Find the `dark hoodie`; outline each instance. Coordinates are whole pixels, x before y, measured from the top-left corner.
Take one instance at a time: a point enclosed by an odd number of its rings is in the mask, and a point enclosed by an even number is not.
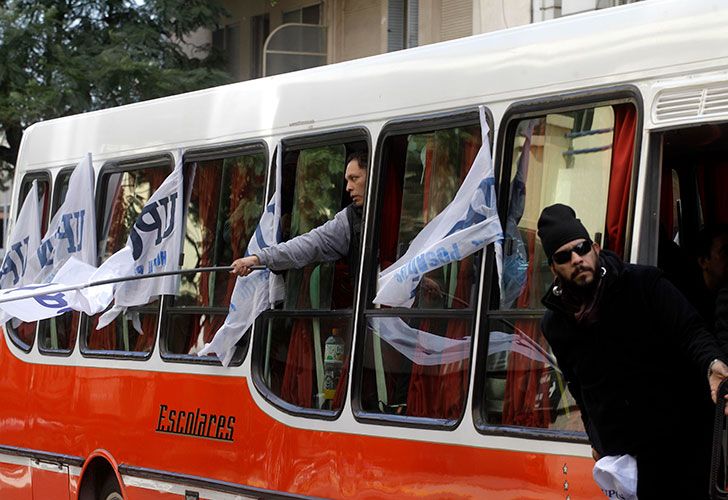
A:
[[[706,331],[698,314],[688,302],[657,268],[623,263],[615,254],[603,249],[598,262],[604,274],[597,288],[599,297],[588,320],[577,321],[573,306],[564,294],[556,295],[553,286],[542,301],[548,310],[542,321],[542,330],[550,344],[579,407],[592,445],[601,455],[646,454],[662,449],[684,450],[697,462],[695,453],[708,459],[710,455],[710,437],[713,406],[710,400],[706,374],[710,361],[723,356],[712,336]]]

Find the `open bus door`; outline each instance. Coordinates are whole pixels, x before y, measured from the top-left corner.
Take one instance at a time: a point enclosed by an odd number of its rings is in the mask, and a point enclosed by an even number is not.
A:
[[[728,199],[725,195],[725,187],[728,183],[728,123],[698,125],[662,132],[657,136],[661,141],[661,178],[659,198],[659,230],[657,264],[678,289],[685,295],[702,316],[708,329],[714,332],[720,342],[720,322],[716,311],[717,291],[710,288],[699,264],[699,257],[705,250],[701,248],[701,232],[706,228],[715,228],[728,225]],[[724,413],[728,383],[724,382],[720,387],[714,422],[711,464],[710,495],[712,499],[728,499],[728,423]],[[728,345],[722,344],[722,348],[728,353]]]

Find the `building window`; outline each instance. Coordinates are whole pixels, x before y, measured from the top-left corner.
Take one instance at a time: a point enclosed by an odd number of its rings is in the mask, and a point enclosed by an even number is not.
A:
[[[327,50],[326,43],[326,28],[320,25],[308,24],[284,24],[275,29],[267,39],[264,54],[264,76],[279,74],[321,66],[326,64]]]
[[[388,46],[387,51],[390,52],[412,47],[418,46],[418,37],[419,7],[418,0],[389,0],[388,9]]]
[[[228,73],[238,80],[242,78],[241,51],[242,46],[241,39],[241,31],[239,23],[235,23],[213,31],[212,40],[213,49],[223,55]]]
[[[440,41],[445,41],[469,36],[473,34],[473,0],[443,0],[441,8],[441,18]]]
[[[251,17],[251,47],[250,78],[258,78],[263,76],[263,53],[265,42],[270,33],[270,21],[268,13]]]
[[[282,24],[293,23],[300,23],[317,25],[321,24],[321,4],[319,3],[310,6],[284,12],[282,18]]]

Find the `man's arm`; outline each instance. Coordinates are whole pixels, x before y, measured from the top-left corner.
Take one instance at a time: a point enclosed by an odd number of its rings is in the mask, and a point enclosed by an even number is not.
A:
[[[351,235],[345,208],[335,215],[333,219],[310,231],[285,242],[265,248],[254,255],[238,259],[232,263],[233,273],[242,276],[250,274],[250,266],[261,264],[274,271],[280,271],[295,268],[300,268],[316,262],[328,262],[337,260],[347,255]]]

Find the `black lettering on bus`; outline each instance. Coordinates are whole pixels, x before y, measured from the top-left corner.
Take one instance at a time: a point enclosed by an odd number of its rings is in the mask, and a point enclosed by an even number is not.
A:
[[[233,440],[234,426],[235,420],[236,420],[235,416],[231,416],[228,418],[228,422],[227,427],[229,432],[226,438],[227,439],[231,441]]]
[[[180,410],[178,413],[178,417],[177,424],[175,431],[177,433],[181,433],[184,428],[183,420],[186,424],[186,417],[188,413],[184,411]]]
[[[225,439],[224,435],[220,432],[224,429],[226,421],[226,417],[224,415],[220,415],[218,419],[217,426],[215,434],[215,437],[219,439]]]
[[[167,430],[171,432],[174,432],[174,430],[176,418],[177,411],[175,410],[170,410],[169,412],[168,419],[170,423],[170,424]]]
[[[184,429],[184,433],[190,435],[194,435],[197,421],[197,418],[199,414],[199,408],[196,413],[189,412],[186,424]]]
[[[200,437],[204,437],[205,435],[205,430],[207,419],[207,415],[203,412],[197,426],[197,430],[195,434],[196,436]]]
[[[167,406],[162,404],[160,406],[159,421],[158,419],[157,431],[166,431],[167,429],[163,427],[162,426],[162,422],[165,416],[165,413],[168,407]]]
[[[206,437],[210,437],[210,428],[213,426],[217,419],[216,415],[210,415],[209,418],[207,428],[205,434]]]

